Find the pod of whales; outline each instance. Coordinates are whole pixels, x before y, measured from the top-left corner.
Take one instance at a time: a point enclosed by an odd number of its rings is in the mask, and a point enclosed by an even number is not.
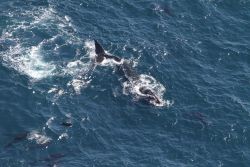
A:
[[[131,82],[129,83],[134,83],[139,80],[139,76],[135,70],[132,67],[128,60],[122,59],[118,57],[111,55],[107,54],[101,45],[95,40],[94,39],[95,47],[95,51],[96,55],[95,60],[97,64],[103,63],[102,62],[106,59],[108,59],[113,60],[118,67],[123,73],[123,75],[127,81]],[[144,99],[143,100],[152,104],[160,104],[161,102],[160,98],[159,98],[153,90],[148,87],[144,86],[140,86],[138,95],[140,96],[140,99]]]

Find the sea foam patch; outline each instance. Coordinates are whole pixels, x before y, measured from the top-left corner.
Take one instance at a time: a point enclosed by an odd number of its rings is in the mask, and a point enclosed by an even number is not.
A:
[[[13,68],[19,72],[28,76],[34,80],[40,80],[47,77],[55,75],[60,74],[60,71],[58,71],[58,58],[54,59],[53,55],[59,55],[58,50],[62,47],[73,44],[78,45],[81,41],[78,37],[74,35],[75,30],[73,25],[69,23],[69,17],[65,17],[59,16],[53,8],[49,7],[45,7],[35,8],[28,10],[19,10],[7,13],[6,15],[9,16],[14,24],[10,24],[3,32],[1,36],[1,43],[5,43],[5,51],[0,53],[4,64],[9,67]]]
[[[166,88],[159,82],[153,77],[145,74],[140,74],[138,80],[131,81],[127,81],[123,82],[123,93],[126,95],[131,94],[137,99],[139,99],[144,96],[139,89],[142,87],[145,87],[149,89],[154,92],[157,97],[159,98],[160,102],[159,104],[152,101],[149,102],[156,106],[169,106],[173,103],[167,100],[164,100],[163,96],[166,90]]]
[[[89,75],[94,68],[91,57],[94,57],[94,48],[92,43],[88,40],[83,44],[82,40],[76,34],[76,29],[73,23],[73,19],[69,16],[62,15],[58,14],[56,10],[49,6],[50,7],[40,7],[38,8],[34,7],[28,10],[20,9],[16,9],[12,12],[5,12],[6,16],[10,17],[13,23],[7,26],[0,37],[0,44],[4,46],[0,55],[0,60],[2,64],[17,71],[21,74],[27,75],[31,81],[39,81],[51,77],[64,77],[65,83],[60,83],[60,85],[51,84],[54,85],[46,91],[51,95],[53,95],[57,98],[62,95],[67,94],[68,90],[65,89],[61,94],[59,90],[63,90],[65,86],[69,87],[73,87],[76,93],[79,93],[81,89],[87,86],[91,80],[91,75]],[[82,54],[83,47],[85,48],[86,54]],[[66,52],[67,59],[62,58]]]
[[[27,137],[28,140],[35,141],[37,144],[42,145],[46,145],[52,141],[53,140],[49,137],[36,131],[33,131],[29,133]]]

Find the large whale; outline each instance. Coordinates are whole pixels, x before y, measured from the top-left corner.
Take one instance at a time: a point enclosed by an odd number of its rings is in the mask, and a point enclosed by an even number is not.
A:
[[[125,79],[131,83],[135,83],[136,82],[139,80],[139,76],[135,70],[132,67],[131,63],[129,63],[129,61],[120,58],[116,56],[111,55],[106,53],[102,46],[95,40],[94,39],[95,45],[95,49],[96,57],[95,59],[96,63],[102,63],[105,59],[109,59],[114,61],[120,70],[121,71],[122,71],[125,78]],[[161,103],[160,99],[159,99],[154,91],[149,88],[145,86],[140,86],[138,90],[140,91],[138,92],[140,93],[136,94],[140,96],[140,99],[142,99],[150,103],[154,103],[159,104]]]

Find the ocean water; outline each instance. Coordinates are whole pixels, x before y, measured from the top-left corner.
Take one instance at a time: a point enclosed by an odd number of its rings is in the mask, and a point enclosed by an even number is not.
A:
[[[147,0],[143,1],[119,0],[7,0],[0,0],[0,156],[0,167],[28,167],[53,166],[63,167],[104,166],[115,167],[120,166],[139,167],[249,167],[250,161],[250,0]],[[137,99],[135,85],[123,82],[122,77],[112,64],[93,66],[94,50],[94,39],[98,40],[109,53],[133,62],[133,67],[141,77],[140,83],[153,87],[163,103],[159,106],[148,104]],[[69,126],[64,123],[73,124]]]

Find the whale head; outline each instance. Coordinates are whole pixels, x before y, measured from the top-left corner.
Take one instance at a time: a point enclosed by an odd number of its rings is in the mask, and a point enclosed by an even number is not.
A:
[[[153,91],[149,88],[142,86],[144,87],[140,87],[139,89],[140,93],[145,97],[143,99],[147,100],[149,102],[153,102],[157,104],[160,104],[161,103],[159,99]]]

